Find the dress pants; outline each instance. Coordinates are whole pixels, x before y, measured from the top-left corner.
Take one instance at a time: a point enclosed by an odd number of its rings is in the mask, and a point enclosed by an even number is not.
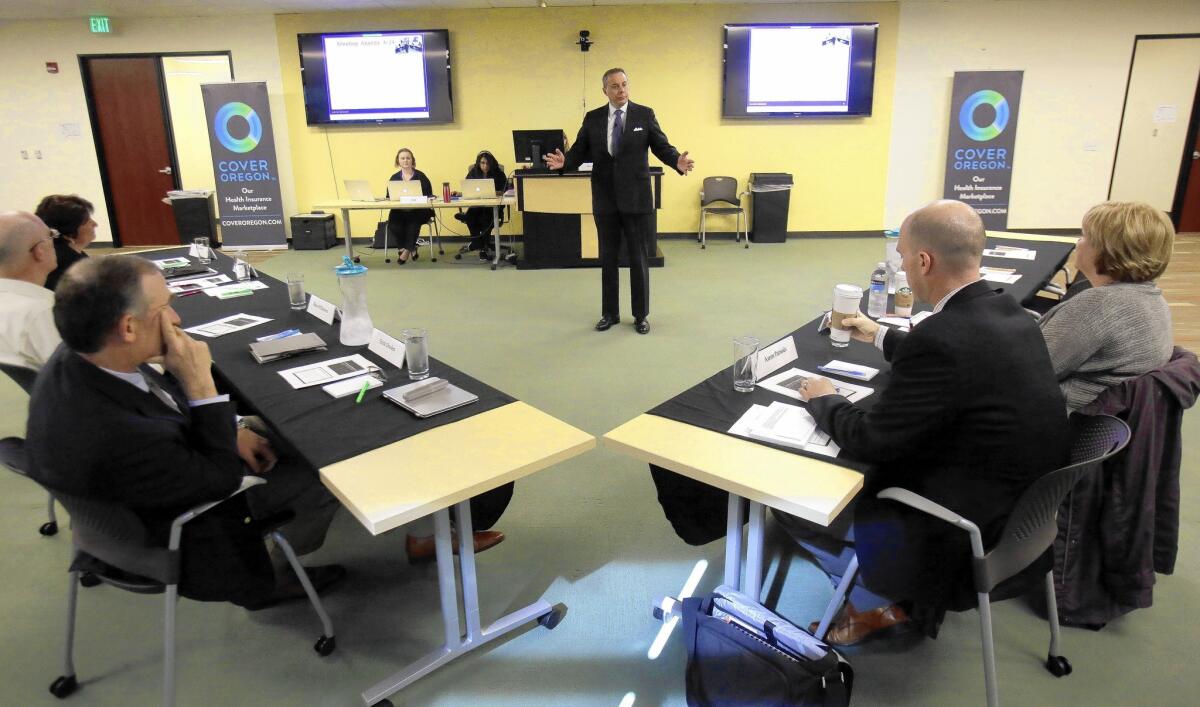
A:
[[[649,309],[649,266],[647,248],[652,214],[598,213],[593,215],[597,228],[602,284],[602,314],[612,319],[619,318],[619,257],[621,241],[625,242],[629,258],[629,265],[632,311],[635,320],[647,318]]]
[[[266,518],[285,510],[293,510],[295,517],[279,529],[299,557],[321,548],[334,515],[341,505],[320,481],[317,472],[309,465],[294,459],[280,458],[275,468],[263,474],[268,484],[251,488],[246,492],[247,502],[254,518]],[[273,564],[277,567],[286,566],[286,556],[272,543],[267,543]]]
[[[800,518],[777,510],[772,510],[775,517],[795,541],[804,548],[821,569],[827,574],[836,589],[855,554],[855,536],[853,518],[853,502],[850,503],[828,527],[823,527]],[[860,578],[856,580],[847,597],[857,611],[869,611],[895,604],[893,600],[870,591],[863,584]]]
[[[416,250],[416,243],[421,227],[428,221],[415,211],[397,210],[392,211],[387,221],[388,235],[388,244],[398,249],[406,249],[411,252]]]

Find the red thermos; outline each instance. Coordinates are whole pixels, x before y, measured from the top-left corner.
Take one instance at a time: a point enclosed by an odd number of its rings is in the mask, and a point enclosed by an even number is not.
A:
[[[442,188],[443,190],[442,195],[444,203],[450,203],[451,199],[450,185],[449,182],[443,182]]]

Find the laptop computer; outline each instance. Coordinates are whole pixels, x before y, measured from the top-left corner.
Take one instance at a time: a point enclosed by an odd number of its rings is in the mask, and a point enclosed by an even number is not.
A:
[[[345,179],[344,184],[347,195],[351,200],[358,201],[375,201],[379,200],[374,195],[369,181],[363,180]]]
[[[490,199],[496,197],[495,182],[489,178],[479,178],[477,179],[463,179],[461,185],[462,200],[481,199]]]
[[[403,197],[422,197],[421,185],[420,181],[415,179],[409,181],[397,180],[389,181],[388,186],[388,195],[390,199],[397,200]]]

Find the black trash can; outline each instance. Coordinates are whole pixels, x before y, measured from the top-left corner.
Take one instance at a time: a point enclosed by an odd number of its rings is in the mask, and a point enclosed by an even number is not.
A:
[[[180,238],[181,244],[189,244],[197,237],[208,237],[211,245],[218,245],[215,210],[215,201],[214,196],[211,192],[208,196],[192,196],[170,197],[171,204]]]
[[[325,250],[335,245],[337,240],[335,223],[333,214],[317,213],[295,215],[291,217],[292,246],[293,250]]]
[[[791,173],[751,173],[750,178],[751,204],[751,225],[749,235],[751,241],[755,243],[780,243],[786,241],[790,192],[793,183]]]

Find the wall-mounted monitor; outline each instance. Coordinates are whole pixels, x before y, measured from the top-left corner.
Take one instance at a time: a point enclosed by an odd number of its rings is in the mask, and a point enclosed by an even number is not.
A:
[[[393,31],[347,32],[297,35],[307,123],[313,125],[423,123],[445,123],[453,121],[448,30],[398,30]]]
[[[870,116],[872,109],[878,23],[832,24],[794,23],[725,25],[722,116],[730,118],[772,118]]]

